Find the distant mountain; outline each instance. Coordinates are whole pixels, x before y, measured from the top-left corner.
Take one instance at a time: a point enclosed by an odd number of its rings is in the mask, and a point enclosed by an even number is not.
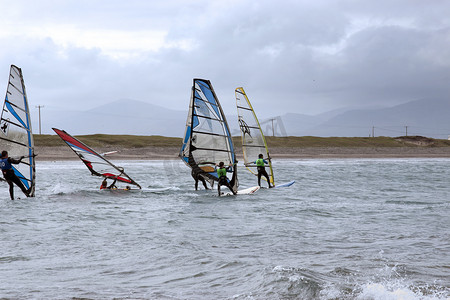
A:
[[[450,133],[450,101],[434,99],[422,99],[388,108],[336,110],[313,116],[304,114],[288,113],[284,115],[272,118],[259,120],[264,133],[268,136],[274,135],[279,136],[371,136],[373,131],[376,136],[400,136],[405,135],[408,129],[408,135],[420,135],[430,137],[446,139]],[[74,135],[99,133],[114,134],[159,135],[174,137],[182,137],[184,133],[187,114],[187,109],[182,111],[174,110],[140,101],[128,99],[122,99],[85,111],[43,110],[42,133],[53,133],[51,126],[63,129]],[[240,134],[236,115],[226,115],[232,135],[236,136]],[[38,133],[38,119],[33,115],[33,132]]]
[[[73,135],[103,133],[108,134],[160,135],[174,137],[181,137],[184,133],[185,126],[187,115],[187,111],[178,111],[165,108],[144,102],[127,99],[123,99],[85,111],[45,111],[45,129],[42,133],[53,133],[50,127],[56,127],[65,130]],[[34,132],[38,133],[38,129],[35,125]]]
[[[420,135],[437,138],[447,138],[450,133],[450,101],[446,100],[432,99],[423,99],[414,101],[388,108],[376,109],[363,109],[346,111],[331,118],[313,127],[305,128],[308,134],[291,122],[286,127],[288,132],[301,132],[301,135],[324,136],[371,136],[373,131],[376,136],[400,136],[405,135],[408,130],[408,135]],[[282,116],[283,122],[286,116]],[[285,119],[289,120],[289,116]]]
[[[306,115],[304,114],[289,113],[281,116],[282,125],[285,130],[285,134],[281,135],[294,136],[304,136],[311,135],[310,130],[321,124],[327,120],[326,116],[321,115],[315,116]],[[281,128],[281,125],[277,126]]]

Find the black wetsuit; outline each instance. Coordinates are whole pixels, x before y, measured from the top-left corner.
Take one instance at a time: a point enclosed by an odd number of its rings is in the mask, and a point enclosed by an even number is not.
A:
[[[3,175],[6,181],[8,182],[9,186],[9,191],[11,199],[12,200],[14,200],[14,187],[13,183],[15,183],[22,191],[28,198],[29,196],[29,191],[27,190],[22,182],[17,176],[14,172],[14,171],[11,164],[17,164],[21,162],[21,160],[15,160],[9,157],[7,158],[0,159],[0,168],[2,169]]]
[[[223,185],[228,187],[233,194],[236,194],[228,180],[227,175],[226,177],[226,172],[232,172],[232,168],[230,167],[226,168],[225,167],[217,169],[218,179],[218,192],[219,196],[221,195],[220,188]]]
[[[264,163],[268,164],[266,163],[268,162],[263,159],[259,159],[254,162],[257,164],[257,168],[258,174],[257,173],[258,179],[258,185],[261,186],[261,176],[263,176],[266,178],[270,188],[272,187],[270,183],[269,175],[265,169]]]
[[[200,180],[202,182],[205,189],[208,189],[206,182],[206,181],[203,176],[197,173],[192,170],[191,175],[195,181],[195,190],[198,190],[198,181]]]

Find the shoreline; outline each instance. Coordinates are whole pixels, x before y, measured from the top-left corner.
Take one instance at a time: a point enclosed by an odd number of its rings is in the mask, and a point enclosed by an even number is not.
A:
[[[271,154],[272,159],[309,159],[370,158],[450,158],[450,147],[316,147],[294,148],[286,148],[276,147],[271,149]],[[140,148],[123,149],[116,153],[107,156],[108,160],[178,160],[179,147],[144,147]],[[66,146],[49,147],[35,146],[35,153],[37,154],[36,161],[53,161],[76,160],[79,159],[74,152]],[[118,150],[108,146],[107,148],[95,149],[100,153]],[[243,160],[242,156],[242,152],[240,148],[236,149],[238,160]]]

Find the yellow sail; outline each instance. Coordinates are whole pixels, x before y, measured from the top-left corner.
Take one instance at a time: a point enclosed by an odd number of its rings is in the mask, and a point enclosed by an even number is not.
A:
[[[256,175],[257,173],[257,168],[255,162],[258,158],[258,154],[263,154],[263,157],[268,163],[270,183],[274,186],[274,179],[272,165],[266,141],[262,130],[252,106],[243,88],[238,86],[235,91],[237,109],[238,113],[238,120],[241,132],[244,163],[249,171]]]

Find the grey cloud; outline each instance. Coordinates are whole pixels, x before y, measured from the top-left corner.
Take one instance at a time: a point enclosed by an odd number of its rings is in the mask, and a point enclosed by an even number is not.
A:
[[[28,91],[33,90],[36,101],[49,103],[56,106],[60,104],[92,107],[123,98],[130,98],[177,109],[187,109],[192,77],[203,77],[211,80],[226,112],[234,113],[234,88],[244,86],[255,106],[261,108],[261,115],[268,116],[287,112],[314,113],[352,105],[392,105],[424,97],[448,97],[449,61],[446,51],[449,47],[449,18],[446,14],[450,5],[445,2],[402,1],[350,1],[282,1],[275,4],[271,1],[236,1],[224,6],[221,2],[190,2],[182,1],[152,4],[131,1],[123,6],[117,1],[110,2],[103,10],[94,6],[88,12],[88,1],[70,1],[57,5],[51,14],[58,15],[58,22],[73,22],[77,26],[131,30],[166,29],[168,44],[187,39],[195,46],[189,49],[166,47],[146,53],[135,58],[118,60],[105,56],[101,49],[86,49],[70,46],[64,48],[48,39],[1,41],[12,45],[9,51],[1,50],[0,65],[6,74],[10,63],[15,63],[24,69]],[[363,20],[363,26],[357,27],[358,20]],[[44,1],[43,8],[51,3]]]

